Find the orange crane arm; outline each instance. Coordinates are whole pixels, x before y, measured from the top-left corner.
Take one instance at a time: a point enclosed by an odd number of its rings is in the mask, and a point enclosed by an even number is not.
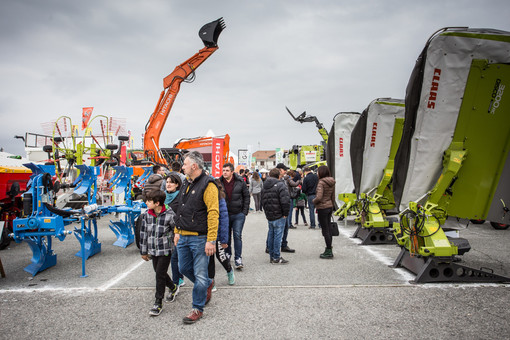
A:
[[[181,64],[177,66],[171,74],[164,78],[163,83],[164,89],[161,93],[157,104],[154,111],[149,119],[145,129],[143,149],[148,158],[158,163],[166,164],[165,160],[162,156],[159,150],[159,142],[160,136],[176,97],[179,91],[181,83],[194,74],[195,70],[218,49],[217,42],[219,35],[225,27],[222,17],[217,20],[203,26],[199,32],[200,37],[204,43],[205,47],[200,50],[193,56]]]

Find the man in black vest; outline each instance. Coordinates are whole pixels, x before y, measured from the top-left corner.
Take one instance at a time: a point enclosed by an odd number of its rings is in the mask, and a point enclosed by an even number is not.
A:
[[[219,216],[219,193],[213,178],[204,172],[204,161],[202,155],[198,152],[194,151],[187,154],[183,164],[183,170],[188,179],[183,182],[179,197],[179,207],[176,219],[175,237],[174,242],[177,248],[179,267],[181,273],[194,283],[192,296],[193,300],[193,310],[183,319],[184,323],[193,323],[202,317],[204,306],[209,302],[214,282],[208,276],[208,268],[209,256],[213,256],[216,250],[215,246],[217,235]]]
[[[232,254],[231,242],[233,234],[234,245],[235,268],[239,270],[243,268],[242,255],[242,232],[246,217],[249,211],[250,199],[250,195],[246,184],[243,178],[235,173],[233,164],[229,163],[224,163],[222,171],[222,176],[220,180],[227,196],[227,205],[229,217],[229,232],[228,247],[226,248],[226,252],[230,257]]]

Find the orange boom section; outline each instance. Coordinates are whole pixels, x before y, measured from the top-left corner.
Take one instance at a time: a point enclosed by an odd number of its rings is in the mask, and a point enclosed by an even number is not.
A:
[[[164,78],[163,83],[164,89],[161,93],[157,104],[145,128],[144,143],[144,150],[146,158],[156,163],[167,164],[167,162],[160,150],[159,143],[160,136],[176,97],[178,93],[182,82],[190,82],[194,80],[194,73],[197,68],[218,49],[217,40],[220,34],[225,27],[223,17],[203,26],[199,31],[199,35],[205,46],[193,56],[181,64],[177,66],[171,74]]]

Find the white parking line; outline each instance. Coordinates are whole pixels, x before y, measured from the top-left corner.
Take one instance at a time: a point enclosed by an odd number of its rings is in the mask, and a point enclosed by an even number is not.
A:
[[[123,273],[120,274],[115,277],[107,282],[105,284],[98,288],[101,291],[105,291],[113,286],[122,280],[139,267],[146,261],[142,260],[141,260],[137,263],[136,263],[129,269]]]
[[[415,275],[403,268],[392,268],[396,273],[400,275],[403,281],[402,285],[407,285],[424,288],[465,288],[488,287],[510,287],[510,284],[490,283],[441,283],[413,284],[409,282],[415,279]],[[394,262],[394,260],[377,251],[375,247],[378,246],[361,246],[360,248],[364,249],[368,253],[378,261],[385,265],[391,266]],[[345,237],[358,245],[362,244],[360,238],[351,238],[353,231],[339,226],[339,232]]]
[[[379,252],[372,246],[363,246],[359,248],[363,249],[378,261],[385,265],[389,266],[393,264],[393,260],[383,254]],[[406,270],[402,268],[392,268],[396,273],[400,275],[405,284],[409,284],[410,285],[409,281],[414,279],[414,276]],[[355,244],[360,245],[362,241],[358,238],[351,238],[353,231],[351,230],[347,230],[344,228],[338,227],[341,234]]]
[[[109,289],[121,281],[143,264],[145,261],[141,259],[140,261],[131,266],[128,270],[116,276],[99,287],[96,288],[92,287],[75,287],[71,288],[67,287],[52,287],[32,288],[4,289],[0,289],[0,294],[5,293],[10,293],[14,292],[19,293],[49,292],[64,292],[62,293],[70,292],[86,292],[105,291]]]

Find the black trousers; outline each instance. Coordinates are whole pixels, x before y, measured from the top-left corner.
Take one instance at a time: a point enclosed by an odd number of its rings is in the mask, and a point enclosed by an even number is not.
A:
[[[301,212],[302,220],[303,218],[304,223],[308,223],[307,222],[304,211],[304,206],[298,206],[295,212],[295,223],[298,224],[299,218],[299,212]]]
[[[153,267],[156,274],[156,288],[155,299],[163,299],[165,292],[165,286],[173,290],[174,284],[168,272],[168,270],[170,263],[171,259],[171,255],[166,256],[153,256],[152,261]]]
[[[226,271],[227,272],[231,272],[232,268],[229,258],[228,258],[224,248],[221,247],[221,243],[218,239],[216,242],[216,257],[218,260],[222,265]],[[213,256],[209,256],[208,273],[208,275],[210,279],[214,279],[215,275],[215,257]]]
[[[321,226],[322,234],[324,238],[326,245],[327,248],[332,248],[332,242],[331,225],[330,227],[333,208],[329,208],[325,209],[319,209],[317,210],[319,223]]]

